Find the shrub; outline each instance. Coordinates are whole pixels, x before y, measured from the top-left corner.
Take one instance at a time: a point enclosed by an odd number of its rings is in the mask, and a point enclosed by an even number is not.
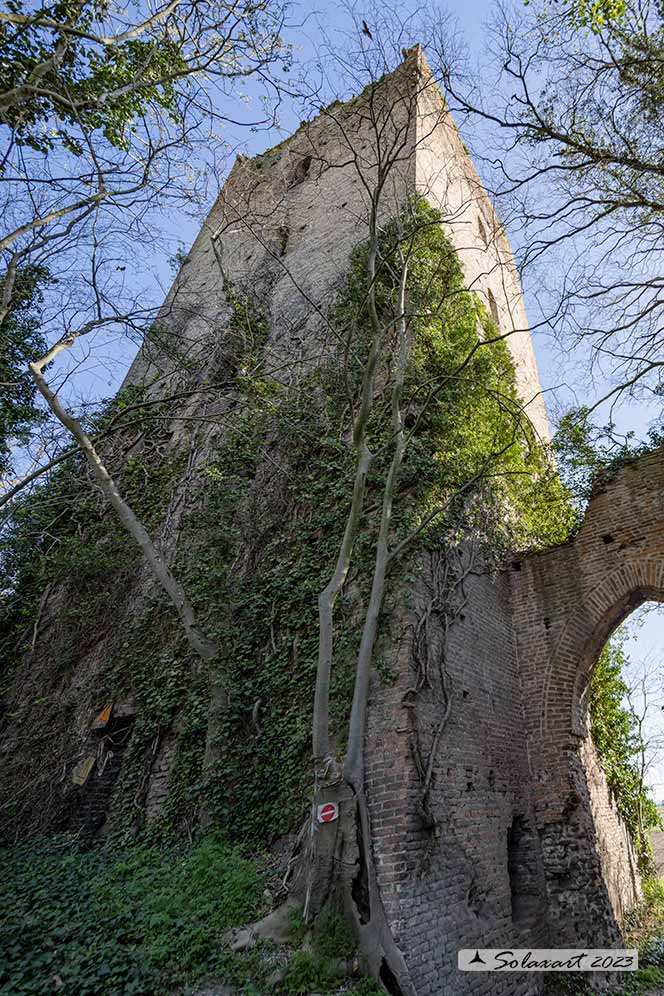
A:
[[[342,959],[349,959],[357,948],[353,932],[347,920],[340,914],[331,910],[325,910],[317,920],[313,945],[315,952],[322,957]]]

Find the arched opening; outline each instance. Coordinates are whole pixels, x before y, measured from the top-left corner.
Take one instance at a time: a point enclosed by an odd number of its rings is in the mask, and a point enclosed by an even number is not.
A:
[[[648,586],[641,586],[623,594],[604,612],[598,621],[581,657],[575,680],[575,693],[572,700],[572,730],[577,735],[584,736],[588,731],[587,725],[588,699],[593,671],[605,647],[617,635],[622,635],[621,628],[629,632],[630,645],[635,649],[639,646],[638,634],[642,632],[642,637],[649,640],[658,628],[664,656],[664,590]]]
[[[579,702],[583,724],[605,777],[610,799],[627,832],[642,872],[653,873],[658,861],[660,874],[664,873],[664,833],[658,832],[658,804],[664,800],[664,696],[662,689],[662,673],[664,669],[664,606],[659,595],[640,590],[620,602],[603,620],[596,634],[586,685]],[[601,785],[595,784],[591,794],[595,791],[594,806],[599,809]],[[609,848],[613,838],[608,834]]]
[[[561,947],[588,945],[620,946],[623,917],[642,898],[636,857],[623,822],[618,817],[604,771],[599,764],[586,723],[590,679],[604,645],[620,624],[646,602],[664,602],[664,507],[661,498],[664,487],[664,451],[664,446],[624,465],[597,483],[579,530],[567,544],[519,559],[520,569],[510,571],[525,717],[529,737],[536,830],[540,841],[547,892],[548,921],[552,939]],[[656,645],[664,644],[664,620],[657,616],[652,628]]]

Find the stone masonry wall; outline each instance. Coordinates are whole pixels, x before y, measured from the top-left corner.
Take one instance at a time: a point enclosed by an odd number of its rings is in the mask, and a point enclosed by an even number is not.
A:
[[[641,896],[636,858],[585,725],[587,683],[595,661],[612,630],[639,603],[664,596],[664,448],[623,468],[596,493],[575,541],[542,554],[514,560],[508,573],[498,578],[476,576],[469,585],[467,606],[450,633],[445,654],[453,705],[436,749],[432,796],[436,827],[427,826],[421,810],[421,782],[413,756],[413,722],[430,745],[446,705],[439,681],[414,697],[415,665],[412,634],[431,589],[431,564],[423,564],[396,658],[397,682],[386,688],[376,682],[372,690],[367,774],[375,855],[384,904],[396,938],[404,954],[418,994],[521,994],[538,992],[542,980],[530,975],[502,977],[456,972],[456,952],[461,947],[620,946],[621,920]],[[431,639],[432,660],[441,661],[441,632]]]
[[[549,441],[550,433],[522,291],[511,249],[503,228],[429,69],[420,54],[421,85],[418,97],[416,170],[416,189],[443,213],[446,232],[456,248],[463,266],[467,287],[479,295],[503,332],[515,364],[520,398],[541,440]]]
[[[248,287],[269,313],[271,331],[267,347],[277,376],[287,382],[298,377],[332,345],[325,318],[336,289],[346,275],[353,248],[368,237],[372,190],[375,186],[378,130],[382,150],[395,147],[399,154],[379,201],[379,223],[402,211],[408,196],[418,191],[442,212],[444,230],[457,249],[468,287],[480,295],[504,332],[515,362],[519,393],[540,436],[548,440],[549,430],[520,285],[507,240],[421,52],[417,47],[391,76],[348,103],[331,105],[280,145],[250,161],[240,156],[190,251],[162,309],[161,322],[177,340],[189,342],[189,350],[213,355],[228,315],[221,274],[240,289]],[[148,345],[138,355],[126,378],[129,383],[168,372],[169,357]],[[158,392],[167,391],[168,383],[160,382]]]

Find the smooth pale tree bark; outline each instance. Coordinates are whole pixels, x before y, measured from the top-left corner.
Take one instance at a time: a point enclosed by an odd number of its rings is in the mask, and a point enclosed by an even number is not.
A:
[[[338,595],[347,577],[353,548],[362,514],[367,474],[373,456],[363,440],[360,445],[351,504],[343,538],[334,572],[326,588],[320,593],[318,601],[319,613],[319,652],[314,703],[313,730],[313,751],[316,768],[320,766],[330,768],[332,763],[329,730],[329,700],[333,645],[333,612]]]
[[[407,261],[402,258],[398,303],[398,320],[399,350],[395,376],[391,397],[392,423],[394,438],[394,448],[391,462],[384,488],[380,526],[377,542],[372,586],[364,624],[356,668],[355,686],[348,732],[348,744],[344,766],[344,776],[357,792],[363,788],[364,776],[364,745],[370,673],[384,591],[385,579],[390,560],[389,553],[389,536],[391,524],[394,493],[405,450],[405,434],[401,403],[408,357],[408,330],[405,310],[408,267]]]
[[[317,776],[319,771],[334,779],[338,774],[331,753],[329,729],[329,697],[333,652],[333,612],[338,595],[346,579],[362,515],[366,486],[366,480],[372,457],[366,442],[367,425],[373,408],[376,371],[387,329],[379,319],[375,299],[376,266],[378,247],[378,235],[376,215],[376,205],[381,183],[374,198],[370,220],[370,248],[367,266],[367,275],[369,284],[368,305],[373,335],[371,347],[363,373],[360,407],[353,425],[353,444],[357,453],[357,460],[352,499],[334,572],[328,584],[319,596],[319,651],[313,715],[313,751]]]

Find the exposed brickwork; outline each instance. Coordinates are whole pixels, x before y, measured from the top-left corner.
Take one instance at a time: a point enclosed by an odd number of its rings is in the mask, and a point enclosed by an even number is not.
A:
[[[512,576],[515,627],[523,684],[538,824],[543,846],[552,929],[557,940],[595,941],[602,932],[607,943],[616,938],[616,921],[638,895],[631,851],[589,747],[584,722],[585,693],[591,669],[609,634],[635,606],[648,599],[664,599],[664,453],[661,449],[624,468],[596,494],[574,543],[523,561]]]
[[[375,684],[371,702],[367,776],[375,854],[385,907],[419,993],[506,994],[525,996],[538,991],[538,978],[529,974],[508,979],[456,971],[457,952],[460,947],[542,945],[546,939],[546,891],[534,813],[516,654],[511,625],[509,579],[481,577],[470,580],[465,615],[452,628],[446,654],[453,706],[437,747],[431,804],[438,824],[435,829],[424,827],[419,807],[419,782],[410,744],[409,690],[414,682],[411,643],[404,639],[398,658],[398,679],[388,689]],[[432,681],[432,688],[418,697],[415,709],[420,730],[429,747],[443,708],[439,681]],[[512,856],[512,880],[519,867],[520,881],[511,881],[508,843],[514,822],[526,829],[517,853]],[[427,584],[422,584],[415,600],[415,613],[425,598]],[[522,904],[519,915],[513,916],[513,888]],[[441,653],[439,633],[434,639],[433,654]],[[423,582],[430,567],[424,564]]]
[[[455,972],[457,948],[479,946],[607,946],[620,944],[619,922],[641,894],[635,856],[585,728],[585,693],[590,672],[611,630],[641,601],[664,596],[664,448],[624,468],[595,495],[575,541],[549,552],[515,561],[503,578],[477,577],[471,582],[464,617],[451,628],[446,655],[454,706],[437,748],[432,805],[439,824],[434,832],[424,826],[419,806],[418,777],[410,746],[413,658],[412,641],[407,638],[426,595],[429,565],[425,564],[396,661],[397,679],[393,686],[373,688],[368,749],[368,782],[375,854],[385,907],[419,993],[537,993],[538,978],[512,976],[508,985],[494,977]],[[431,735],[444,709],[441,688],[435,683],[416,703],[418,727]]]
[[[77,795],[72,812],[66,824],[66,829],[74,829],[85,835],[92,835],[104,830],[108,818],[112,794],[121,771],[123,758],[131,736],[133,723],[133,707],[126,709],[121,705],[104,728],[90,730],[82,747],[81,757],[95,757],[95,763],[85,783],[77,789]]]

